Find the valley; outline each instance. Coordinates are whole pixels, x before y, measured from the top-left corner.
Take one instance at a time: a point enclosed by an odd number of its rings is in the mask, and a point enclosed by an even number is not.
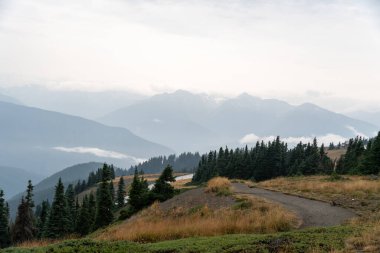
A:
[[[13,144],[6,146],[3,142],[3,162],[28,167],[28,171],[4,166],[1,189],[7,194],[16,194],[6,200],[0,196],[0,207],[11,220],[8,235],[13,245],[3,252],[89,252],[97,248],[104,252],[306,252],[351,252],[355,250],[377,250],[378,213],[380,209],[379,154],[379,135],[372,138],[358,137],[343,141],[356,128],[369,134],[375,129],[369,124],[332,113],[312,105],[292,106],[280,101],[258,99],[245,94],[219,104],[184,90],[140,100],[129,109],[122,109],[100,120],[110,125],[118,125],[122,127],[112,127],[90,120],[2,101],[0,114],[8,122],[2,125],[3,140]],[[290,136],[293,132],[286,132],[287,121],[294,125],[311,114],[320,121],[339,122],[342,127],[332,124],[321,132],[321,142],[316,138],[303,137],[299,139]],[[285,138],[269,136],[275,129],[256,130],[267,125],[281,125]],[[175,148],[175,152],[165,146],[148,141],[135,135],[137,128],[142,136]],[[267,137],[261,138],[251,133],[243,143],[238,137],[251,131]],[[301,129],[310,129],[310,132],[294,131],[306,136],[317,129],[302,124]],[[215,148],[207,153],[191,152],[219,146],[218,144],[235,146]],[[223,118],[229,115],[240,128],[233,128]],[[263,113],[267,107],[272,117],[259,118],[255,112]],[[130,120],[125,124],[108,121],[113,117]],[[30,230],[19,229],[21,222],[30,222]],[[61,170],[57,168],[70,163],[77,164]],[[148,119],[156,116],[154,124],[149,127]],[[255,120],[251,122],[244,114],[251,114]],[[22,210],[29,210],[30,216],[21,214]],[[127,130],[126,126],[136,128],[134,132]],[[37,167],[40,175],[33,174]],[[178,154],[178,149],[188,151]],[[146,128],[140,128],[138,124],[143,124]],[[336,132],[329,131],[331,125]],[[163,128],[154,126],[161,123]],[[23,191],[28,180],[28,187]]]

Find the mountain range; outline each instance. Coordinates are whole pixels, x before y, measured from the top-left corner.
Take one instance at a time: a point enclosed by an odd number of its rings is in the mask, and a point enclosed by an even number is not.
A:
[[[379,127],[380,129],[380,111],[376,112],[359,111],[355,111],[355,112],[348,113],[347,115],[354,118],[359,119],[364,121],[369,122]]]
[[[131,105],[147,97],[146,96],[132,92],[124,91],[101,91],[97,92],[64,90],[54,89],[48,89],[41,86],[32,85],[28,86],[0,88],[0,92],[7,95],[0,95],[0,101],[22,104],[47,110],[83,117],[89,119],[94,119],[115,110],[128,105]]]
[[[36,108],[4,102],[0,102],[0,165],[22,168],[27,171],[37,173],[46,176],[71,165],[90,161],[107,162],[116,164],[123,167],[128,167],[144,158],[148,158],[155,155],[167,154],[173,152],[169,148],[143,139],[135,135],[128,130],[120,127],[110,127],[91,120]]]
[[[79,164],[91,161],[112,163],[119,167],[127,168],[150,157],[172,153],[198,151],[202,153],[226,145],[233,147],[254,143],[257,139],[271,136],[292,137],[297,140],[306,137],[333,135],[346,139],[358,135],[373,136],[379,129],[373,124],[327,110],[312,104],[292,105],[283,101],[272,99],[263,99],[244,93],[237,97],[219,100],[204,94],[195,94],[180,90],[173,93],[164,93],[150,97],[138,96],[128,93],[118,94],[114,93],[107,99],[107,93],[87,93],[63,92],[63,98],[73,98],[73,100],[58,99],[59,91],[36,91],[41,96],[51,94],[52,98],[47,98],[39,104],[48,110],[56,98],[58,102],[53,109],[75,113],[76,106],[78,114],[95,116],[105,113],[105,115],[94,120],[34,107],[30,107],[30,103],[38,104],[38,99],[22,100],[23,96],[13,97],[0,94],[0,169],[2,173],[0,185],[5,191],[8,198],[24,189],[28,178],[36,182],[73,164]],[[354,117],[364,119],[373,119],[376,115],[359,114]],[[247,136],[257,137],[247,143]],[[76,101],[70,106],[66,106],[71,101]],[[104,104],[104,109],[96,112]],[[118,110],[114,109],[122,105]]]
[[[42,176],[32,172],[29,172],[23,169],[12,167],[4,166],[0,166],[1,175],[0,178],[0,188],[4,191],[6,199],[7,198],[11,197],[14,195],[20,192],[20,190],[26,187],[26,183],[30,180],[34,182],[38,182],[45,177]]]
[[[296,106],[279,100],[258,98],[245,93],[237,97],[218,102],[205,95],[192,93],[184,91],[157,95],[134,104],[114,111],[97,120],[108,125],[126,127],[139,136],[173,148],[177,151],[203,151],[223,145],[239,145],[243,137],[252,134],[262,137],[279,135],[283,137],[309,137],[329,135],[337,135],[343,138],[349,138],[361,134],[372,136],[378,129],[372,124],[330,111],[309,103]]]

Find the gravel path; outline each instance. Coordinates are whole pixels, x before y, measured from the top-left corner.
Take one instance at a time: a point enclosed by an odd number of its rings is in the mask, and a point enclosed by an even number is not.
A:
[[[356,216],[355,213],[350,210],[341,207],[333,206],[328,203],[317,201],[295,196],[288,195],[281,193],[262,189],[258,188],[250,188],[244,184],[237,183],[232,185],[236,193],[253,194],[253,195],[267,199],[273,202],[276,202],[281,204],[289,210],[293,211],[301,218],[302,222],[301,228],[309,227],[313,227],[332,226],[341,224],[345,221]]]

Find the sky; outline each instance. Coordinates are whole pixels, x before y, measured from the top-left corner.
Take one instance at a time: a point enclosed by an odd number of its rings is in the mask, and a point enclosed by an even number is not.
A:
[[[266,98],[279,98],[295,104],[306,102],[313,102],[335,111],[344,112],[362,109],[379,111],[380,83],[380,3],[376,0],[191,0],[184,1],[156,0],[64,0],[0,0],[0,87],[39,85],[53,89],[94,91],[115,90],[128,90],[150,95],[180,89],[229,96],[233,96],[243,92]]]

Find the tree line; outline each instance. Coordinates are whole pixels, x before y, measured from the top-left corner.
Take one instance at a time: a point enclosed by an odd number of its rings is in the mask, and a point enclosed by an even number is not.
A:
[[[78,180],[74,187],[74,191],[76,195],[92,187],[102,181],[102,168],[99,168],[98,170],[94,172],[90,172],[88,176],[87,181],[85,180]],[[119,168],[115,168],[113,167],[115,166],[111,165],[109,166],[110,174],[112,179],[115,179],[115,177],[125,176],[128,175],[128,171],[124,169]]]
[[[338,160],[336,169],[337,173],[344,174],[379,174],[380,170],[380,131],[377,136],[368,140],[361,137],[357,137],[349,140],[346,153]]]
[[[139,171],[143,171],[146,173],[161,173],[165,168],[168,165],[172,166],[178,172],[193,172],[197,166],[201,158],[200,154],[198,152],[194,153],[189,152],[183,153],[178,156],[174,154],[167,156],[169,157],[163,156],[153,157],[148,160],[138,164],[130,167],[129,171],[133,173],[136,169]]]
[[[288,148],[287,144],[281,141],[279,137],[272,141],[265,143],[263,141],[257,142],[255,146],[249,149],[248,147],[235,149],[221,148],[217,151],[212,151],[202,156],[192,181],[198,183],[207,181],[213,177],[218,176],[224,176],[230,178],[249,179],[257,181],[265,180],[281,176],[307,175],[328,174],[334,173],[343,174],[359,174],[363,175],[376,174],[380,174],[380,131],[376,137],[369,139],[365,139],[361,137],[357,137],[349,140],[345,145],[347,149],[345,154],[340,157],[337,161],[332,161],[327,155],[324,145],[318,146],[318,142],[316,138],[310,143],[304,144],[301,142],[293,148]],[[342,144],[335,145],[330,143],[328,149],[330,150],[343,147]]]
[[[264,143],[263,141],[257,142],[255,146],[249,149],[248,147],[235,149],[221,148],[217,151],[211,151],[207,154],[202,156],[197,169],[193,178],[193,182],[205,182],[216,176],[224,176],[229,178],[250,179],[258,181],[265,180],[280,176],[300,175],[327,174],[332,173],[334,168],[334,163],[326,154],[324,146],[319,147],[315,138],[312,143],[304,144],[300,143],[290,150],[286,143],[282,142],[278,136],[275,140]]]

